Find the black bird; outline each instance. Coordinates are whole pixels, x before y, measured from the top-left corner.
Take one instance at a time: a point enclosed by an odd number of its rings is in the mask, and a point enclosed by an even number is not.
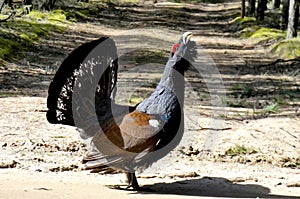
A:
[[[88,152],[82,160],[87,169],[103,170],[110,168],[126,172],[128,181],[128,188],[132,187],[135,190],[141,190],[135,175],[136,170],[146,168],[159,159],[165,156],[180,143],[184,130],[184,115],[183,111],[184,95],[184,72],[191,67],[190,63],[196,55],[195,42],[191,41],[192,33],[187,31],[181,37],[178,43],[174,44],[171,50],[170,56],[166,64],[162,78],[153,93],[139,104],[134,107],[123,106],[115,104],[114,99],[116,88],[118,65],[117,52],[115,44],[111,38],[103,37],[98,40],[87,43],[74,50],[62,63],[49,87],[47,103],[48,107],[47,118],[50,123],[58,123],[80,127],[80,136],[88,141]]]

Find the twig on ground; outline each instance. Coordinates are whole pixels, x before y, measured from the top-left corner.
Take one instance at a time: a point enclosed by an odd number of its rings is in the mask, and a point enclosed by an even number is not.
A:
[[[278,59],[270,63],[258,66],[257,66],[258,68],[272,66],[277,64],[278,63],[294,62],[300,62],[300,58],[298,57],[294,59],[286,59],[288,60],[282,59]]]
[[[293,137],[297,139],[297,136],[294,135],[281,127],[280,128],[281,130],[287,133]]]
[[[195,131],[204,130],[208,130],[221,131],[233,129],[231,127],[221,128],[217,128],[203,127],[200,126],[200,128],[194,129],[187,129],[190,131]]]
[[[2,22],[6,22],[7,21],[11,18],[13,18],[16,14],[16,13],[14,10],[7,18],[0,20],[0,24]]]

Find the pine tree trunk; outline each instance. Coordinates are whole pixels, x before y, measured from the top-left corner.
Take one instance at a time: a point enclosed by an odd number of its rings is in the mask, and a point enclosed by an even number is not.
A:
[[[54,7],[56,0],[48,0],[46,4],[48,10],[52,10]]]
[[[5,4],[6,4],[10,7],[12,7],[12,0],[0,0],[0,14],[2,10]]]
[[[255,6],[256,0],[248,0],[249,3],[248,8],[248,14],[251,16],[253,16],[255,12]]]
[[[296,11],[298,10],[298,18],[299,16],[299,8],[297,5],[299,4],[295,1],[297,0],[290,0],[289,7],[288,26],[287,24],[287,39],[290,39],[297,36],[297,24],[298,19],[296,19]],[[298,9],[296,8],[298,7]]]
[[[257,13],[256,18],[261,21],[265,20],[264,19],[265,13],[266,8],[267,10],[267,0],[258,0]]]
[[[289,13],[289,0],[284,0],[282,1],[283,5],[282,9],[281,24],[281,28],[282,30],[286,30],[287,28]]]
[[[0,14],[1,12],[5,2],[5,0],[0,0]]]
[[[40,8],[41,10],[45,10],[49,11],[53,9],[52,8],[55,6],[52,4],[52,0],[46,0],[42,1],[42,3],[40,4]]]
[[[12,5],[13,1],[11,0],[4,0],[4,4],[6,4],[10,7],[12,7]]]
[[[296,35],[295,37],[297,37],[297,33],[299,22],[299,7],[300,1],[298,0],[299,1],[296,0],[296,7],[295,14],[294,23],[294,27]]]
[[[278,9],[280,6],[281,1],[279,0],[272,0],[272,4],[274,9]]]
[[[241,18],[244,18],[245,16],[245,0],[242,0],[241,11]]]

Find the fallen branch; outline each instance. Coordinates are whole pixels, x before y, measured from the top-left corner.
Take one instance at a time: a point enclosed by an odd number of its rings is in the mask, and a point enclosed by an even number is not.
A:
[[[0,13],[1,13],[3,6],[4,8],[5,1],[6,0],[0,0]]]
[[[0,20],[0,24],[2,22],[6,22],[7,21],[11,18],[13,18],[16,14],[16,13],[14,10],[7,18]]]
[[[278,59],[270,63],[265,64],[261,65],[251,65],[253,66],[255,70],[259,70],[261,68],[274,66],[279,63],[283,63],[294,62],[300,62],[300,57],[296,57],[298,58],[290,59]],[[246,63],[246,67],[248,65],[247,61]]]
[[[296,136],[282,128],[281,126],[280,128],[281,130],[287,133],[293,137],[297,139],[297,136]]]
[[[294,61],[300,62],[300,58],[298,56],[297,58],[285,60],[286,59],[278,59],[272,62],[267,64],[257,66],[260,67],[258,68],[264,67],[276,65],[278,63],[279,63],[294,62],[296,62]]]
[[[233,129],[231,127],[221,128],[215,128],[205,127],[201,127],[197,129],[187,129],[190,131],[194,131],[207,130],[222,131],[229,130]]]

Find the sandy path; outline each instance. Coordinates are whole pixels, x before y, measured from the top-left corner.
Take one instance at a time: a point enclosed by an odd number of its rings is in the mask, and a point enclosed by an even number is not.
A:
[[[94,198],[98,195],[104,195],[110,198],[134,198],[139,196],[126,191],[112,190],[103,185],[124,184],[124,174],[109,175],[89,174],[85,171],[81,171],[80,159],[85,149],[80,144],[76,130],[68,127],[48,124],[44,116],[45,104],[45,98],[35,97],[19,97],[17,98],[4,98],[0,99],[2,105],[0,119],[1,134],[0,145],[0,159],[1,167],[6,169],[0,169],[0,190],[4,198],[17,198],[21,195],[30,198],[39,198],[40,194],[44,198]],[[163,196],[160,194],[175,195],[191,196],[232,197],[282,197],[291,198],[300,195],[299,181],[300,171],[292,168],[280,168],[280,158],[287,157],[272,153],[272,149],[280,144],[282,149],[288,150],[292,141],[297,145],[297,140],[290,139],[283,137],[284,141],[276,137],[268,141],[258,142],[250,135],[256,131],[252,127],[260,124],[256,122],[252,123],[242,137],[237,135],[241,130],[246,128],[238,123],[230,124],[234,129],[222,136],[215,148],[215,154],[222,154],[228,145],[232,145],[237,142],[241,144],[254,143],[262,148],[267,145],[265,153],[228,158],[193,155],[187,155],[196,151],[190,151],[189,147],[201,147],[206,133],[196,134],[199,141],[190,141],[196,131],[187,131],[185,137],[187,141],[181,143],[177,149],[142,173],[138,174],[140,184],[155,190],[154,194],[141,194],[150,198]],[[280,119],[276,122],[289,124],[291,133],[293,128],[293,119]],[[264,129],[273,127],[267,121],[261,122],[265,125]],[[263,136],[271,137],[276,130],[272,129],[269,134]],[[206,125],[203,118],[201,125]],[[286,161],[287,166],[293,162]],[[8,169],[10,167],[16,167],[16,169]]]
[[[6,199],[15,198],[64,198],[80,199],[83,198],[115,198],[119,199],[124,198],[128,199],[141,197],[146,198],[184,198],[188,197],[207,198],[223,197],[238,198],[299,198],[300,190],[292,187],[286,188],[284,184],[285,178],[292,178],[297,179],[290,174],[277,180],[274,180],[274,172],[261,171],[261,175],[270,175],[269,179],[265,176],[260,176],[266,179],[264,183],[259,179],[254,177],[257,173],[247,178],[242,177],[232,177],[235,176],[246,176],[250,173],[242,170],[235,172],[225,171],[220,175],[224,177],[216,177],[211,172],[208,177],[196,177],[168,176],[160,178],[156,177],[147,179],[139,177],[139,182],[148,188],[151,188],[154,192],[137,193],[133,191],[128,191],[112,189],[106,186],[119,184],[124,185],[120,179],[124,180],[124,175],[120,174],[106,175],[92,174],[85,172],[63,172],[55,173],[51,172],[43,173],[10,169],[6,170],[0,170],[0,185],[1,197]],[[209,169],[204,167],[203,170],[210,172]],[[245,168],[246,169],[258,169],[254,167]],[[219,170],[220,165],[214,168]],[[231,181],[226,178],[230,176]]]

